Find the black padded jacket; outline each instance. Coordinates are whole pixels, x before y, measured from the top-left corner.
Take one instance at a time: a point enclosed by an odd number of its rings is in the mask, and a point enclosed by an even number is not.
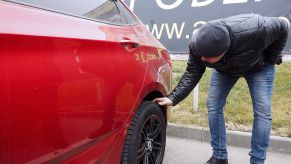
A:
[[[175,105],[187,97],[200,80],[204,72],[206,67],[211,67],[215,69],[219,72],[234,77],[242,77],[258,71],[262,70],[266,63],[273,65],[282,63],[282,55],[281,53],[286,43],[288,36],[288,23],[281,19],[276,17],[265,17],[255,14],[243,14],[213,21],[221,21],[227,28],[230,34],[231,42],[230,48],[221,60],[217,63],[211,64],[201,61],[201,57],[196,54],[195,49],[191,49],[189,45],[189,56],[186,70],[178,84],[172,92],[167,97],[173,101],[173,105]]]

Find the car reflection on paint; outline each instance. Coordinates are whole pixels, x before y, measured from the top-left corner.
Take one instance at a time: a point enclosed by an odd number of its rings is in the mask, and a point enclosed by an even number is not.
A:
[[[153,163],[162,163],[164,154],[167,116],[167,109],[151,102],[154,98],[167,95],[170,89],[171,69],[171,61],[167,51],[145,28],[135,15],[131,13],[122,2],[111,0],[90,0],[86,1],[72,0],[58,1],[9,0],[0,2],[0,15],[1,19],[0,34],[0,106],[1,110],[0,119],[1,132],[0,137],[0,163],[127,163],[131,164],[136,163],[148,164]]]

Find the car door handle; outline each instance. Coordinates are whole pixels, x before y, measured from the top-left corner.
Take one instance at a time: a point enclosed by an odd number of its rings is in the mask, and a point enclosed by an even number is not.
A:
[[[124,39],[120,41],[119,41],[122,46],[128,51],[132,51],[132,50],[137,48],[141,45],[139,43],[128,39]]]

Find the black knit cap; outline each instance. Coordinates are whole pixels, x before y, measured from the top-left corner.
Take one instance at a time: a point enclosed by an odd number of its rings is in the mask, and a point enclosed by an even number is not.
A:
[[[224,53],[229,49],[230,45],[230,38],[229,33],[227,29],[223,24],[222,22],[216,21],[210,21],[201,27],[196,34],[194,34],[190,42],[190,46],[195,49],[199,56],[212,57],[216,57]]]

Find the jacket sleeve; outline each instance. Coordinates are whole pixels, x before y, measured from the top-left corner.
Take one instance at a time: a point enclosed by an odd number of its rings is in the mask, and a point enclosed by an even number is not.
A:
[[[199,57],[195,56],[193,51],[190,50],[190,52],[187,64],[186,70],[182,76],[178,84],[175,88],[167,97],[172,100],[173,104],[173,106],[177,104],[181,101],[187,97],[197,84],[205,71],[205,66],[201,64]]]
[[[265,61],[270,64],[274,65],[275,64],[281,64],[282,62],[282,55],[281,53],[285,46],[288,36],[288,23],[283,20],[279,18],[273,17],[267,17],[269,18],[265,18],[265,28],[266,30],[264,34],[265,34],[265,48],[264,53]]]

